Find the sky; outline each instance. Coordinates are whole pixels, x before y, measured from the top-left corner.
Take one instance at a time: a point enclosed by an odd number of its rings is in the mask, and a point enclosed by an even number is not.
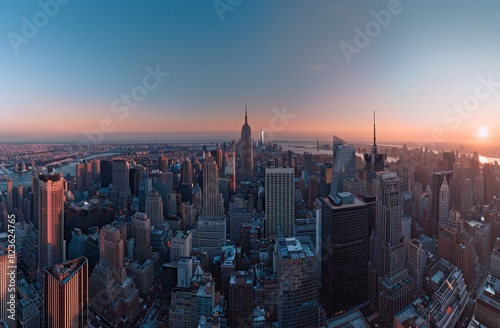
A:
[[[0,1],[0,141],[89,140],[106,141],[125,140],[239,138],[246,104],[254,138],[258,138],[258,131],[262,129],[273,139],[330,139],[333,134],[352,141],[370,140],[372,134],[373,110],[377,112],[377,136],[379,142],[441,143],[446,142],[489,144],[500,139],[500,46],[498,42],[500,1],[376,1],[330,0],[229,0],[115,1],[41,0],[37,1]]]

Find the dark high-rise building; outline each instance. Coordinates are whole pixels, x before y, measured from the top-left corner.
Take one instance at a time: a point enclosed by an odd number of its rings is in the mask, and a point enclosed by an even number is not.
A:
[[[318,327],[318,309],[319,303],[318,298],[319,260],[312,242],[309,237],[293,237],[291,238],[278,238],[276,241],[275,250],[277,258],[278,300],[278,327],[282,328],[289,327],[301,328]]]
[[[294,168],[266,168],[265,173],[265,191],[266,237],[274,239],[278,237],[280,230],[286,238],[293,236],[293,227],[295,218],[294,203]]]
[[[50,173],[48,174],[40,174],[38,177],[38,189],[37,191],[39,203],[38,212],[39,223],[38,246],[38,256],[39,282],[43,277],[42,269],[65,261],[64,223],[64,198],[65,180],[58,174]]]
[[[193,173],[191,161],[190,162],[189,158],[186,158],[182,164],[182,183],[191,184],[192,186],[193,182],[193,178],[192,175]]]
[[[470,176],[471,178],[475,178],[480,172],[480,163],[479,156],[477,151],[475,151],[474,150],[473,155],[469,162],[470,164]]]
[[[332,163],[328,162],[321,166],[320,171],[320,185],[319,196],[322,197],[326,197],[329,195],[331,187],[332,173]]]
[[[42,327],[64,328],[68,327],[83,328],[87,327],[88,323],[88,267],[86,258],[82,257],[77,259],[45,268],[43,272],[43,306],[44,312],[43,319],[44,323]]]
[[[164,156],[160,156],[158,160],[158,167],[159,171],[164,173],[168,172],[168,158]]]
[[[152,249],[150,240],[151,222],[145,213],[140,212],[136,212],[132,219],[132,234],[135,240],[134,251],[134,258],[140,262],[143,262],[152,257]]]
[[[123,160],[114,160],[112,163],[112,173],[113,189],[119,192],[130,193],[129,174],[129,165],[127,161]]]
[[[126,270],[124,266],[124,237],[126,237],[126,229],[121,230],[115,226],[109,225],[105,225],[101,231],[99,244],[100,250],[100,261],[95,267],[93,272],[89,280],[89,295],[90,305],[95,312],[102,318],[116,326],[123,323],[122,317],[134,318],[137,314],[139,310],[139,293],[131,279],[127,277]],[[130,327],[130,321],[123,326]]]
[[[14,205],[13,187],[12,183],[13,183],[11,178],[10,177],[7,181],[7,209],[9,212],[13,210]]]
[[[378,154],[378,148],[376,142],[376,135],[375,114],[374,110],[374,125],[373,145],[370,154],[364,154],[364,159],[366,163],[366,172],[367,192],[374,193],[372,185],[373,185],[373,181],[376,177],[376,172],[383,171],[385,166],[386,154]]]
[[[492,200],[494,195],[494,189],[495,191],[494,185],[495,181],[494,176],[495,168],[493,164],[487,163],[483,166],[484,188],[484,202],[485,204],[489,204]]]
[[[322,227],[322,253],[321,277],[322,287],[320,292],[327,315],[332,316],[336,313],[346,311],[369,300],[367,272],[367,268],[369,257],[369,205],[348,193],[340,193],[334,198],[330,197],[322,199],[322,217],[321,221]]]
[[[81,191],[90,189],[92,187],[93,183],[94,172],[93,167],[93,162],[89,162],[85,160],[84,161],[76,165],[76,190],[77,190]]]
[[[245,122],[243,126],[242,125],[240,144],[240,156],[241,160],[240,169],[240,175],[243,180],[247,180],[251,178],[253,171],[253,149],[251,133],[251,129],[248,124],[247,113],[247,109],[245,109]]]
[[[455,162],[455,155],[453,151],[449,151],[451,152],[443,152],[443,166],[445,171],[449,171],[453,170],[453,166]]]
[[[108,160],[101,160],[100,163],[100,169],[101,187],[105,188],[109,186],[110,183],[112,183],[112,161]]]
[[[308,205],[309,209],[312,209],[315,201],[318,197],[319,188],[318,177],[315,175],[311,175],[309,178],[309,186],[308,201]]]
[[[368,220],[369,222],[369,235],[371,236],[376,223],[376,216],[377,208],[376,197],[372,194],[368,193],[364,193],[364,194],[357,195],[359,199],[368,204],[369,210]]]
[[[254,275],[252,270],[248,271],[234,271],[230,273],[228,287],[229,285],[229,307],[228,324],[233,327],[240,327],[246,325],[253,326],[254,295]]]

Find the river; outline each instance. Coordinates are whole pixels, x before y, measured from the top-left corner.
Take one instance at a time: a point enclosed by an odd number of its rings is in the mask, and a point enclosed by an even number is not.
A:
[[[31,177],[32,173],[31,171],[23,172],[13,172],[5,168],[2,169],[7,173],[7,177],[12,179],[13,183],[13,186],[17,186],[20,184],[26,187],[31,186]],[[62,173],[63,177],[69,173],[72,175],[76,175],[76,165],[81,162],[77,161],[73,161],[65,164],[58,168],[54,168],[54,171],[58,173]],[[118,155],[119,153],[109,152],[105,153],[90,155],[83,159],[90,159],[115,155]],[[7,190],[7,180],[3,181],[0,181],[0,191]]]

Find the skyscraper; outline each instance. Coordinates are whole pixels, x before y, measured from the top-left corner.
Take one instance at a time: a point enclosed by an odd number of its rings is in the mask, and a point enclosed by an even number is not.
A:
[[[252,270],[246,271],[234,271],[230,273],[228,288],[229,304],[228,313],[228,324],[235,327],[249,325],[247,326],[253,326],[254,295],[254,275]]]
[[[39,234],[38,253],[38,266],[40,283],[43,275],[42,270],[46,267],[61,263],[65,261],[64,224],[64,179],[58,174],[50,173],[48,174],[40,174],[38,177],[38,192],[37,190],[39,204],[38,211],[39,224],[38,225]]]
[[[342,311],[346,311],[363,303],[369,299],[367,273],[367,265],[369,258],[369,205],[348,193],[340,193],[334,198],[322,198],[321,229],[323,237],[321,241],[322,250],[321,279],[322,283],[321,294],[325,309],[329,316]]]
[[[130,193],[129,174],[129,165],[127,161],[123,160],[113,160],[112,165],[112,173],[113,189],[119,192]]]
[[[432,216],[430,221],[432,226],[428,229],[432,234],[433,236],[437,236],[438,232],[438,228],[440,215],[440,189],[444,179],[446,177],[448,184],[453,175],[453,171],[443,171],[441,172],[434,172],[432,175],[432,200],[431,204],[432,208]]]
[[[153,226],[158,229],[162,226],[163,222],[163,202],[159,193],[156,189],[152,189],[146,199],[146,214],[150,219]]]
[[[427,261],[427,255],[424,249],[423,245],[421,241],[417,239],[413,239],[409,241],[408,254],[408,268],[409,274],[415,282],[415,290],[417,297],[423,289],[423,285],[425,277],[425,272]]]
[[[373,124],[373,145],[370,154],[364,154],[364,159],[366,164],[365,169],[366,169],[366,173],[367,191],[370,193],[374,193],[373,186],[373,181],[376,177],[376,172],[384,170],[385,162],[387,155],[378,153],[378,148],[376,142],[376,131],[375,110],[373,116],[374,121]]]
[[[242,125],[240,144],[240,152],[241,158],[240,175],[242,180],[247,180],[251,178],[253,170],[253,148],[251,134],[251,129],[248,124],[247,113],[247,108],[245,108],[245,122],[243,126]]]
[[[265,196],[266,206],[265,210],[266,216],[266,238],[274,238],[278,237],[278,233],[281,229],[285,237],[289,237],[293,236],[294,217],[294,168],[265,168]]]
[[[390,327],[395,314],[410,304],[413,299],[414,282],[410,277],[406,268],[406,242],[403,236],[401,198],[399,180],[395,172],[378,172],[374,181],[374,189],[377,200],[377,209],[375,233],[373,240],[373,247],[374,251],[372,260],[376,278],[370,278],[371,284],[376,284],[381,327]],[[373,290],[373,286],[369,289]]]
[[[10,177],[7,182],[7,208],[9,212],[12,211],[13,205],[14,203],[12,179]]]
[[[160,172],[164,173],[168,172],[168,158],[164,156],[160,156],[158,160],[158,168]]]
[[[450,211],[449,204],[449,199],[450,193],[447,180],[444,176],[443,181],[443,182],[440,188],[439,199],[439,220],[438,222],[439,226],[442,222],[446,222],[448,220]]]
[[[344,180],[352,179],[356,178],[355,150],[355,148],[351,146],[345,146],[341,144],[336,144],[338,145],[334,145],[333,156],[332,182],[331,183],[330,196],[335,197],[338,193],[343,191],[343,186]]]
[[[234,152],[228,152],[227,155],[227,165],[225,171],[226,174],[236,174],[235,154]]]
[[[150,239],[151,224],[150,220],[145,213],[140,212],[136,212],[132,219],[132,234],[135,240],[134,251],[134,258],[140,262],[143,262],[152,257],[152,249]]]
[[[453,170],[453,164],[455,163],[455,159],[454,152],[452,151],[448,152],[443,152],[443,166],[445,171],[448,171]]]
[[[207,217],[219,217],[224,216],[224,204],[222,196],[219,192],[218,169],[213,158],[210,156],[205,159],[203,166],[203,215]]]
[[[127,278],[126,270],[124,266],[124,243],[123,238],[127,236],[124,228],[122,233],[118,227],[111,225],[105,225],[100,232],[100,262],[94,269],[92,275],[89,280],[89,297],[91,306],[96,313],[107,321],[117,326],[122,321],[122,317],[134,318],[139,310],[139,293],[134,284],[131,278]]]
[[[192,170],[192,166],[191,162],[189,158],[185,158],[185,159],[182,165],[182,183],[193,184]]]
[[[100,169],[101,187],[106,188],[104,187],[108,187],[111,182],[112,184],[112,161],[108,160],[101,160],[99,166],[100,164]]]
[[[83,328],[87,327],[88,317],[88,266],[86,258],[82,257],[77,259],[45,268],[43,274],[44,294],[43,292],[44,323],[43,327],[65,328],[70,327]]]
[[[275,251],[277,258],[278,300],[278,326],[284,328],[289,327],[302,328],[317,327],[319,314],[318,309],[318,295],[319,261],[312,242],[309,237],[293,237],[291,238],[279,238],[276,240]]]
[[[264,130],[261,129],[260,132],[260,147],[265,148],[265,137]]]

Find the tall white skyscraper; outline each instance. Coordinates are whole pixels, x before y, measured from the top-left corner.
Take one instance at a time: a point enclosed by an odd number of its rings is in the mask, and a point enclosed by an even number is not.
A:
[[[449,202],[450,192],[446,176],[443,179],[442,185],[441,185],[439,193],[439,225],[444,224],[448,221],[450,214]]]
[[[294,168],[266,168],[265,174],[266,226],[266,236],[270,238],[274,238],[278,237],[278,233],[281,229],[285,238],[293,236],[294,218]]]

